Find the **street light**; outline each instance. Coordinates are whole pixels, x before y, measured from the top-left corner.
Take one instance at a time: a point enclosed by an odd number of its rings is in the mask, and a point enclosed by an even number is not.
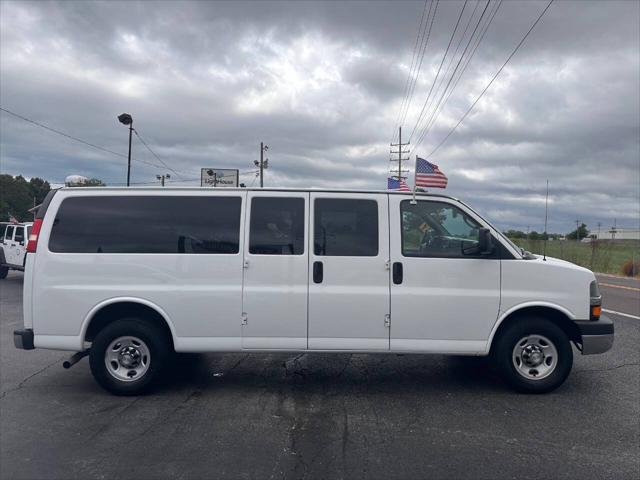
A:
[[[156,178],[161,181],[162,188],[163,187],[165,186],[165,179],[171,179],[170,174],[158,175],[160,174],[156,175]]]
[[[130,186],[131,155],[132,137],[133,125],[133,119],[131,115],[126,113],[124,113],[118,116],[118,120],[123,124],[129,126],[129,144],[128,155],[127,178],[127,186]]]

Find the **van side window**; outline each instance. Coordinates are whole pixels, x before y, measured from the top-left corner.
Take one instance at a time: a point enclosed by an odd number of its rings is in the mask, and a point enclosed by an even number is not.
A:
[[[372,200],[348,199],[331,199],[319,198],[314,201],[314,254],[321,256],[378,256],[379,237],[378,230],[378,206],[376,201]]]
[[[479,230],[481,226],[472,218],[454,205],[442,202],[420,201],[414,204],[407,200],[401,202],[402,234],[402,255],[408,257],[463,257],[462,249],[476,245],[479,240]]]
[[[304,253],[305,204],[304,198],[274,197],[253,197],[251,205],[251,213],[249,239],[249,253],[267,255],[300,255]]]
[[[58,210],[50,236],[49,248],[52,252],[69,253],[120,253],[189,254],[238,254],[239,248],[241,197],[173,196],[100,196],[96,197],[72,197],[64,200]]]

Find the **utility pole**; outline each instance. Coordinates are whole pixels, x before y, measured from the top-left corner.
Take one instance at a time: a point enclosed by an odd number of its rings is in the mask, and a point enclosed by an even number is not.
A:
[[[580,241],[579,226],[580,219],[576,219],[576,240],[579,241]]]
[[[611,239],[614,240],[617,232],[617,219],[614,218],[614,224],[609,232],[610,234],[611,232]]]
[[[268,168],[268,157],[266,160],[264,157],[264,152],[270,148],[262,142],[260,144],[260,161],[254,161],[254,165],[255,165],[259,168],[260,188],[263,188],[264,170]]]
[[[399,130],[398,144],[391,143],[390,146],[393,147],[398,147],[398,151],[390,150],[390,154],[397,154],[399,158],[390,158],[390,162],[398,162],[398,167],[396,171],[394,167],[391,171],[392,178],[396,178],[399,182],[407,178],[406,176],[403,176],[402,163],[403,161],[407,161],[410,159],[403,157],[403,154],[409,153],[409,150],[403,150],[403,146],[407,146],[411,143],[402,143],[402,128],[400,125]]]
[[[171,179],[170,174],[165,174],[161,175],[156,175],[156,178],[161,181],[161,186],[164,187],[165,185],[165,179]]]

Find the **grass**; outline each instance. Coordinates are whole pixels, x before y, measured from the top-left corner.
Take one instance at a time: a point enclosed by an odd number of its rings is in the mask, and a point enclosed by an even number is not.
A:
[[[623,240],[609,241],[603,240],[587,243],[565,240],[551,240],[547,242],[546,253],[549,256],[566,260],[599,273],[623,274],[623,266],[627,261],[640,262],[640,240]],[[518,238],[513,240],[518,246],[536,254],[543,254],[544,241]],[[634,273],[637,277],[639,272]]]

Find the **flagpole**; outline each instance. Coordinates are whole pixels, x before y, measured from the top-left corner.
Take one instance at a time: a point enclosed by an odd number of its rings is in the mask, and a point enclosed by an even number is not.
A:
[[[413,205],[415,205],[417,204],[416,197],[416,175],[417,169],[416,171],[417,165],[417,153],[416,155],[416,160],[414,164],[414,180],[413,195],[412,199],[410,203]]]

